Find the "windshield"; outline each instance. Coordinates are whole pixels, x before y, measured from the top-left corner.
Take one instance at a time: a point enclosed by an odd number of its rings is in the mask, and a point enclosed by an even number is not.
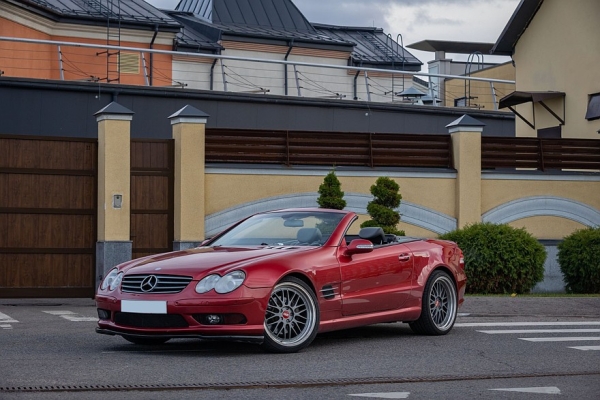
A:
[[[315,211],[313,212],[288,212],[261,214],[251,217],[232,229],[209,245],[213,246],[292,246],[321,246],[326,242],[343,217],[344,213],[322,212]]]

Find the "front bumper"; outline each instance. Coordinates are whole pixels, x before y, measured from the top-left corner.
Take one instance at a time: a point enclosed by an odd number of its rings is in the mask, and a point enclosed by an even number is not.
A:
[[[245,287],[226,295],[200,295],[183,292],[178,294],[160,295],[151,295],[119,293],[113,295],[100,293],[95,297],[99,316],[97,332],[103,334],[147,338],[191,338],[237,340],[241,341],[262,342],[264,331],[264,319],[267,301],[270,294],[270,288],[251,289]],[[122,303],[125,299],[130,302],[151,301],[166,303],[166,312],[131,312],[123,310]],[[221,316],[220,322],[209,323],[207,316]]]

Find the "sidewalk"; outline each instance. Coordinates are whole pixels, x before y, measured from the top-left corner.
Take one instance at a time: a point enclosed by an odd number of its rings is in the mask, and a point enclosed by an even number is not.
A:
[[[471,296],[467,295],[462,307],[458,310],[460,314],[470,314],[469,317],[553,317],[562,318],[569,317],[600,318],[600,297],[528,297],[518,296],[514,297],[506,296]]]

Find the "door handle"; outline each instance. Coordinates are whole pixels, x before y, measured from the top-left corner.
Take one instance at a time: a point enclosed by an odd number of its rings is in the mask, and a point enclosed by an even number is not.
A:
[[[399,256],[399,261],[403,262],[411,260],[410,259],[410,255],[408,254],[404,253],[400,255]]]

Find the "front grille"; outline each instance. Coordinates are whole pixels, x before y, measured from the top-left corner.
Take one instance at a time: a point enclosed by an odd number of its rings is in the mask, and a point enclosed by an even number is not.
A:
[[[141,314],[137,313],[115,312],[115,323],[119,325],[124,326],[143,328],[184,328],[189,326],[187,322],[182,315],[176,314]]]
[[[137,275],[125,275],[122,282],[121,289],[123,292],[130,293],[153,293],[160,294],[179,293],[192,281],[192,277],[187,276],[165,275],[154,275],[141,274]],[[148,285],[149,282],[155,285]]]

